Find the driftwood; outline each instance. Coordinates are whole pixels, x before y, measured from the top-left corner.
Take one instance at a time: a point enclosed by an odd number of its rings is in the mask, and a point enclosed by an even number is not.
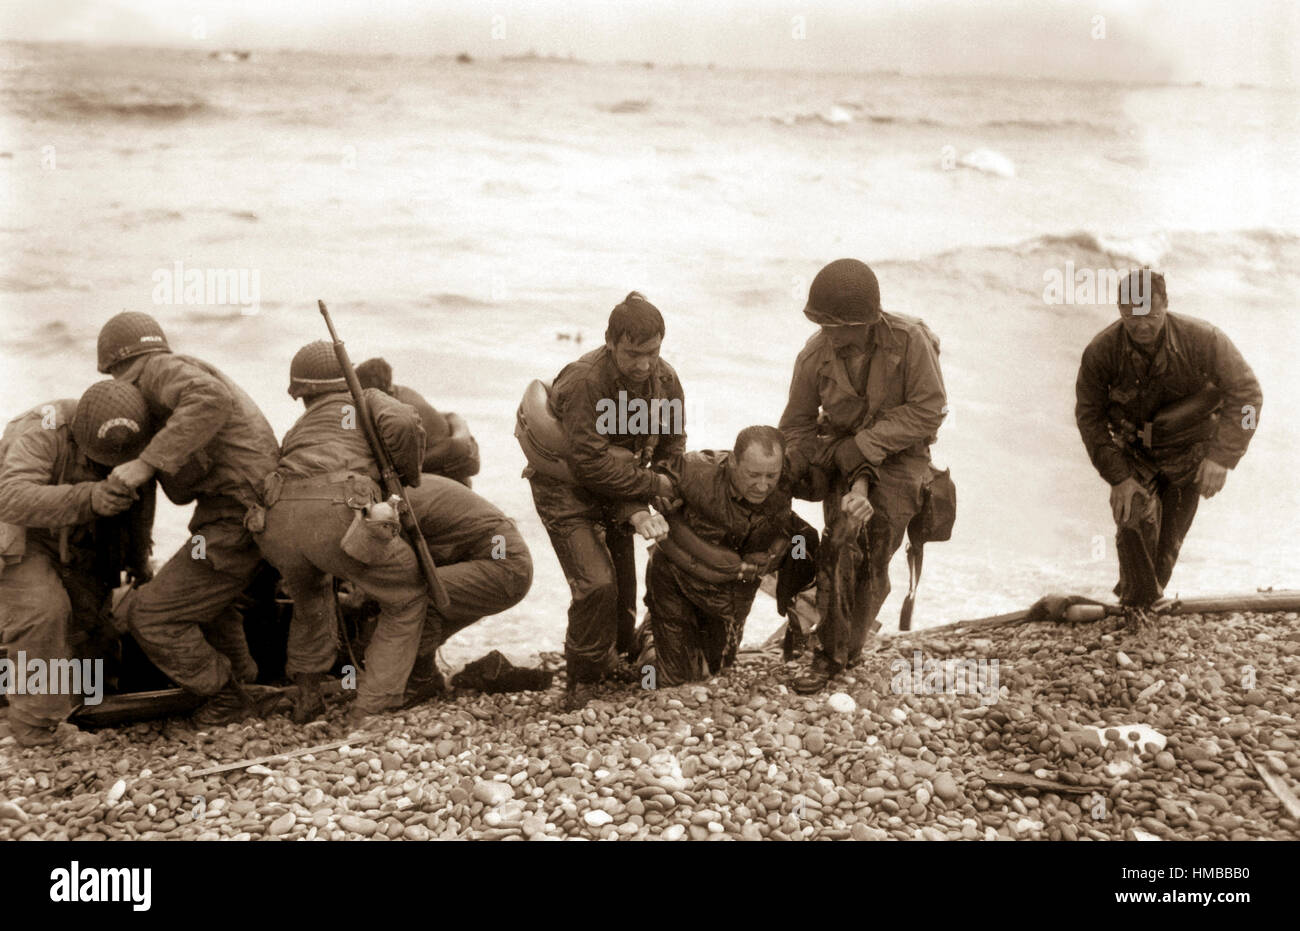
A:
[[[1096,791],[1096,787],[1086,787],[1068,784],[1024,774],[1000,770],[986,769],[979,774],[988,784],[1011,789],[1031,789],[1068,794],[1089,794]]]
[[[371,740],[380,735],[367,733],[354,735],[348,738],[327,743],[257,758],[245,759],[189,773],[189,777],[199,777],[242,769],[271,762],[283,761],[310,754],[335,749],[342,746]]]
[[[1282,803],[1292,819],[1300,819],[1300,801],[1282,779],[1270,771],[1256,759],[1251,759],[1264,782],[1273,793]]]

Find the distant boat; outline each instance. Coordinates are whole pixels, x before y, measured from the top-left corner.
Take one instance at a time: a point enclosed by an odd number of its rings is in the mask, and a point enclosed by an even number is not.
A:
[[[455,58],[456,62],[463,64],[469,64],[473,63],[473,58],[466,52],[461,52]]]
[[[245,62],[250,60],[252,56],[251,51],[239,50],[220,50],[209,53],[209,59],[225,62]]]

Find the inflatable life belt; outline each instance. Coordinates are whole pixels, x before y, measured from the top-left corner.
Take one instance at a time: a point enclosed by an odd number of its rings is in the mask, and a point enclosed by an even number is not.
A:
[[[680,516],[668,515],[669,536],[658,544],[668,559],[684,571],[701,580],[716,583],[742,581],[746,564],[757,568],[759,574],[773,571],[788,551],[791,541],[783,537],[777,539],[764,551],[743,556],[724,546],[707,542],[698,536]]]
[[[579,484],[561,450],[568,448],[568,441],[562,426],[550,411],[548,404],[551,383],[535,379],[527,386],[517,411],[515,434],[529,464],[538,474],[567,484]],[[630,461],[636,460],[633,451],[611,445],[610,455],[625,457]]]

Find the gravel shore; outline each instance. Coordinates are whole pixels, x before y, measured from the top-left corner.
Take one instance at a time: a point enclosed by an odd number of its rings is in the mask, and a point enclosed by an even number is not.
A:
[[[980,630],[937,629],[889,638],[821,696],[797,697],[785,685],[793,668],[768,655],[746,654],[728,674],[698,685],[652,691],[633,686],[602,694],[580,712],[561,711],[562,685],[544,693],[466,694],[374,720],[365,735],[349,735],[343,703],[331,704],[328,719],[299,728],[283,716],[203,732],[178,719],[83,734],[65,725],[59,750],[19,750],[10,737],[0,742],[0,839],[698,839],[1295,839],[1300,824],[1268,787],[1257,766],[1294,790],[1300,782],[1300,704],[1295,686],[1300,640],[1297,613],[1243,613],[1166,618],[1145,635],[1128,634],[1107,622],[1075,626],[1036,624]],[[351,738],[343,747],[198,778],[199,769]],[[979,667],[982,693],[954,680],[951,669]],[[1048,779],[1054,786],[1007,785]]]

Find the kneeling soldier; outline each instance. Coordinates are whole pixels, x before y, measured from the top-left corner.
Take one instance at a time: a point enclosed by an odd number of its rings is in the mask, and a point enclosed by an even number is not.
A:
[[[292,718],[301,724],[323,712],[320,684],[337,659],[338,640],[331,575],[349,581],[380,604],[378,624],[365,653],[365,673],[358,685],[357,704],[363,715],[401,706],[429,607],[428,592],[413,549],[402,538],[372,525],[387,523],[370,507],[384,501],[380,468],[370,448],[332,344],[321,340],[301,348],[291,363],[289,394],[303,401],[306,412],[284,436],[278,465],[266,482],[266,527],[257,540],[264,555],[279,571],[294,604],[285,670],[300,687]],[[420,467],[424,453],[424,432],[416,410],[373,388],[365,390],[378,434],[390,452],[402,483],[413,488],[421,483]]]
[[[445,611],[438,611],[432,604],[407,689],[406,703],[416,702],[438,693],[444,687],[435,663],[436,651],[450,636],[483,618],[503,612],[523,599],[531,585],[533,569],[530,553],[513,520],[488,501],[456,480],[425,474],[419,487],[408,490],[408,500],[438,568],[438,576],[451,602]]]
[[[687,452],[678,486],[683,506],[669,517],[670,535],[653,549],[646,571],[647,622],[653,641],[653,659],[642,627],[643,650],[637,665],[653,664],[656,686],[672,686],[711,677],[734,662],[761,576],[777,567],[791,548],[798,519],[792,510],[790,486],[782,481],[786,442],[778,429],[768,426],[751,426],[739,432],[732,452]]]
[[[0,638],[13,665],[37,660],[49,670],[95,652],[86,641],[96,636],[95,625],[107,623],[106,602],[125,571],[137,578],[146,578],[154,507],[154,482],[148,481],[134,491],[108,476],[110,469],[139,455],[153,434],[145,400],[132,385],[109,380],[92,385],[79,401],[59,400],[36,408],[10,422],[0,440],[0,540]],[[9,725],[19,745],[34,746],[54,743],[53,730],[78,704],[67,694],[9,694]]]

